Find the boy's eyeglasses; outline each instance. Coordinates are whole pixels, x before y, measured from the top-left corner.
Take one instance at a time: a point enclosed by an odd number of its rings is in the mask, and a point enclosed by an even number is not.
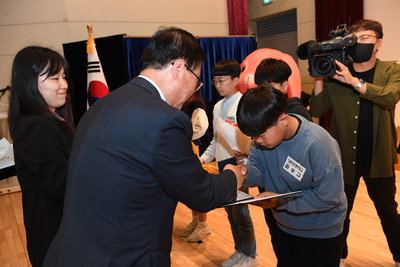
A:
[[[221,80],[217,80],[213,79],[212,81],[211,79],[211,83],[215,86],[224,82],[230,79]]]

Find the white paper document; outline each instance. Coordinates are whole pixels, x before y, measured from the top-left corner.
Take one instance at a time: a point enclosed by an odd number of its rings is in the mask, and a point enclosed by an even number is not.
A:
[[[13,149],[10,143],[4,138],[3,137],[0,141],[0,169],[15,165],[14,160]]]
[[[303,191],[293,191],[295,192],[290,192],[286,193],[278,194],[271,196],[259,197],[255,196],[255,197],[250,195],[243,192],[241,192],[241,199],[238,198],[239,197],[239,193],[238,195],[237,200],[236,202],[222,205],[222,207],[231,206],[235,205],[246,204],[254,202],[266,200],[276,198],[292,195],[302,192]],[[250,197],[244,198],[247,196],[243,195],[245,194]]]
[[[238,192],[237,196],[236,201],[241,201],[254,198],[254,196],[248,194],[242,191],[238,191]]]
[[[231,149],[242,153],[249,154],[250,145],[251,143],[251,139],[247,136],[242,133],[238,128],[231,124],[225,121],[218,117],[217,116],[215,125],[215,129],[218,134],[222,136],[222,137],[230,147]]]

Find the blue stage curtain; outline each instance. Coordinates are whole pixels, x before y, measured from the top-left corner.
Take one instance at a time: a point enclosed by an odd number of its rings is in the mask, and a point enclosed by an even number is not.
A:
[[[202,46],[206,54],[207,59],[202,65],[202,74],[201,78],[203,79],[204,85],[201,89],[201,95],[205,102],[212,102],[221,99],[220,95],[218,93],[213,87],[211,83],[212,76],[211,72],[214,65],[220,61],[226,59],[233,59],[238,60],[239,64],[251,53],[256,49],[256,42],[254,36],[249,36],[241,37],[243,36],[237,37],[221,37],[199,38],[200,45]]]
[[[131,80],[135,77],[138,76],[141,70],[140,61],[142,54],[145,49],[151,38],[149,37],[125,37],[124,39],[126,48],[127,66],[129,80]]]
[[[207,59],[202,64],[202,71],[201,78],[204,82],[204,85],[201,89],[201,95],[205,102],[215,102],[221,98],[216,90],[214,90],[211,81],[212,78],[211,73],[212,67],[218,62],[224,59],[235,59],[240,63],[251,53],[256,49],[256,41],[254,36],[235,36],[231,37],[198,37],[199,42],[206,54]],[[130,36],[124,38],[126,47],[128,72],[129,79],[132,79],[140,73],[140,66],[139,62],[142,54],[150,39],[151,38],[135,37],[128,37]]]

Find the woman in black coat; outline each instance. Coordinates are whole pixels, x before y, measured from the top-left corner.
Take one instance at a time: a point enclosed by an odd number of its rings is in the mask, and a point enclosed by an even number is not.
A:
[[[11,90],[8,115],[9,126],[13,144],[16,170],[22,193],[23,213],[27,239],[27,247],[30,260],[33,267],[41,267],[49,246],[58,230],[62,218],[68,160],[70,153],[74,131],[70,99],[71,84],[69,78],[69,69],[67,61],[58,53],[50,49],[36,46],[29,46],[18,52],[13,62],[12,71]]]

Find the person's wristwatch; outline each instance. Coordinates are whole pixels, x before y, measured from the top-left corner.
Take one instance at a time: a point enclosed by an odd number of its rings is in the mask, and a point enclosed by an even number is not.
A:
[[[359,78],[359,83],[353,88],[358,91],[359,91],[365,82],[364,80],[360,79]]]

